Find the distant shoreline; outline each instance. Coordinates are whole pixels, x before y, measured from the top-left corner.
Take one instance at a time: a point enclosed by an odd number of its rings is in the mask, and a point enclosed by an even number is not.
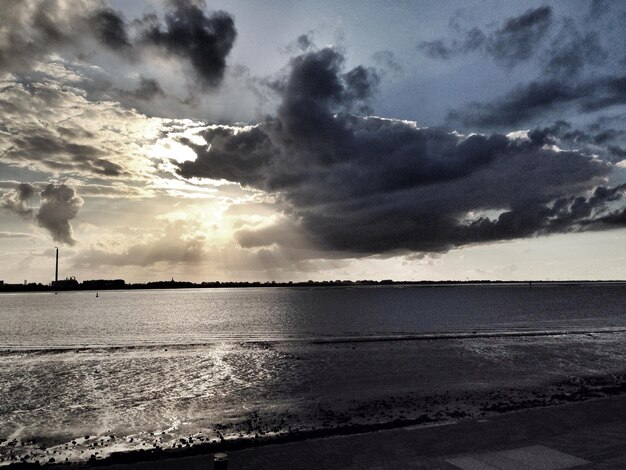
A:
[[[360,280],[354,281],[349,280],[284,282],[268,281],[206,281],[199,283],[184,281],[153,281],[145,283],[127,283],[122,279],[110,280],[88,280],[81,283],[73,279],[59,281],[54,285],[47,285],[39,283],[17,284],[0,283],[0,293],[7,292],[43,292],[78,291],[133,290],[168,289],[203,289],[226,288],[261,288],[284,287],[288,288],[335,287],[414,286],[444,287],[465,286],[523,286],[528,287],[555,286],[622,285],[626,285],[626,280],[564,280],[554,281],[543,280],[509,281],[505,280],[427,281]]]

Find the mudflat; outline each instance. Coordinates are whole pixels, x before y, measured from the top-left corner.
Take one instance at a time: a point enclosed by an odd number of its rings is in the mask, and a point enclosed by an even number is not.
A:
[[[568,468],[626,468],[626,402],[625,394],[579,402],[511,412],[480,419],[473,419],[430,426],[414,426],[342,436],[331,436],[287,443],[263,445],[228,452],[228,469],[314,469],[401,468],[438,468],[443,469],[474,468],[543,468],[547,469]],[[151,461],[103,466],[101,461],[95,468],[110,470],[144,470],[213,469],[213,454],[204,454]],[[502,456],[508,456],[509,467]]]

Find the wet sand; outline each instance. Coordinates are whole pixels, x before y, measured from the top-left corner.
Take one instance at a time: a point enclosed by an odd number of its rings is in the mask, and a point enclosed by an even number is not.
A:
[[[96,393],[84,397],[71,395],[81,406],[62,418],[75,427],[78,420],[109,418],[109,422],[97,422],[101,432],[78,435],[73,433],[32,436],[21,429],[20,434],[0,437],[0,463],[5,465],[19,462],[48,463],[87,461],[97,465],[186,456],[272,444],[294,442],[335,435],[350,435],[397,428],[490,419],[508,412],[578,402],[626,393],[624,332],[572,336],[497,338],[467,338],[450,340],[313,344],[277,343],[255,343],[239,345],[218,356],[210,346],[148,351],[108,351],[32,356],[16,358],[16,364],[28,365],[23,374],[33,377],[41,370],[47,371],[45,377],[66,377],[79,371],[93,382]],[[113,404],[118,407],[121,416],[153,418],[155,424],[151,429],[142,422],[139,430],[121,427],[111,430]],[[183,417],[177,427],[158,426],[164,407]],[[168,373],[188,382],[175,384],[176,400],[158,393],[170,386]],[[225,362],[231,369],[218,382],[211,375],[215,370],[223,372]],[[181,397],[181,393],[203,392],[203,385],[209,394]],[[131,374],[136,374],[136,385],[129,389]],[[220,363],[220,368],[209,369],[210,363]],[[130,394],[141,400],[132,404]],[[140,395],[146,390],[152,391],[149,396]],[[93,364],[98,366],[97,374],[92,371]],[[211,379],[215,388],[206,387]],[[206,367],[198,370],[198,361]]]
[[[544,465],[547,454],[563,459],[577,460],[581,469],[622,469],[626,467],[626,394],[560,405],[516,411],[484,418],[463,420],[438,426],[417,426],[340,436],[310,439],[304,441],[252,447],[228,452],[229,468],[241,470],[252,469],[286,469],[429,468],[450,469],[459,468],[450,462],[489,462],[489,457],[499,453],[530,449]],[[144,462],[104,465],[89,465],[85,468],[100,468],[110,470],[145,470],[212,469],[213,455],[208,453],[197,455],[183,455]],[[559,462],[564,466],[544,468],[565,468],[566,460]]]

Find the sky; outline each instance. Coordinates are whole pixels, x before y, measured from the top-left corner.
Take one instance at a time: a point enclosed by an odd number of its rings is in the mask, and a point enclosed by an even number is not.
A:
[[[626,31],[626,3],[607,1],[317,1],[75,0],[0,2],[0,279],[11,283],[52,281],[55,247],[60,249],[60,278],[190,281],[348,279],[447,280],[489,279],[515,280],[626,279]]]

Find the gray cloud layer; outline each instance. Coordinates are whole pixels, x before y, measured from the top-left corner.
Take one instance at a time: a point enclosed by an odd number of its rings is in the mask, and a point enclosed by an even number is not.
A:
[[[163,227],[163,232],[158,238],[130,245],[127,249],[120,253],[111,253],[106,251],[106,247],[100,245],[83,252],[73,260],[75,266],[82,266],[95,267],[108,265],[117,266],[149,266],[158,263],[165,263],[174,264],[179,263],[190,264],[202,262],[206,257],[204,237],[196,237],[189,239],[186,231],[189,227],[182,222],[167,224]]]
[[[618,162],[626,158],[626,149],[623,144],[626,133],[623,129],[617,129],[602,120],[591,124],[582,129],[574,127],[571,123],[563,120],[558,120],[547,126],[533,129],[529,134],[530,138],[540,144],[557,145],[562,148],[577,149],[589,154],[596,154],[606,161]]]
[[[15,189],[5,192],[0,199],[0,207],[7,209],[23,217],[28,218],[33,215],[33,209],[28,204],[30,199],[36,194],[36,190],[32,185],[25,183],[20,183]]]
[[[448,117],[451,122],[458,122],[467,127],[478,128],[508,127],[540,120],[545,114],[574,106],[579,113],[590,113],[620,105],[626,104],[626,76],[606,76],[577,83],[572,83],[560,80],[547,80],[535,81],[516,87],[504,96],[487,103],[473,103],[459,110],[451,112]]]
[[[192,72],[203,85],[214,87],[221,83],[226,66],[226,58],[231,50],[237,35],[233,18],[226,12],[205,13],[203,1],[171,0],[163,20],[151,13],[129,24],[120,13],[100,1],[82,2],[77,0],[40,2],[24,0],[19,2],[3,2],[0,10],[3,20],[5,39],[0,47],[0,70],[15,72],[27,72],[37,60],[44,58],[51,53],[67,53],[78,56],[90,55],[99,48],[114,53],[125,61],[140,62],[150,53],[164,54],[188,63]],[[153,78],[151,88],[159,85]]]
[[[552,23],[552,9],[546,6],[528,10],[519,16],[511,18],[505,21],[501,28],[489,33],[475,27],[466,32],[461,40],[455,39],[447,43],[443,39],[421,42],[417,47],[430,58],[448,59],[462,54],[479,50],[507,66],[512,66],[531,57],[534,53],[548,31]]]
[[[197,145],[188,140],[181,140],[196,152],[198,159],[180,164],[180,173],[185,177],[204,177],[229,180],[266,191],[280,194],[289,207],[286,213],[293,224],[306,233],[314,244],[325,249],[365,254],[404,251],[442,251],[465,244],[532,236],[537,234],[581,229],[620,222],[622,216],[607,204],[620,198],[625,188],[605,188],[602,183],[611,169],[610,165],[582,153],[557,151],[534,139],[515,140],[499,134],[462,136],[437,129],[420,129],[401,121],[357,116],[351,113],[365,107],[378,82],[377,74],[361,66],[344,73],[342,55],[334,49],[303,53],[292,61],[290,75],[275,87],[283,97],[276,117],[245,131],[224,127],[208,128],[203,135],[209,146]],[[236,236],[248,248],[277,244],[276,229],[243,229]],[[490,209],[500,214],[490,218],[482,214]]]
[[[455,107],[449,114],[447,123],[473,130],[502,130],[517,126],[532,127],[544,125],[551,120],[560,119],[564,113],[577,115],[584,121],[586,115],[615,112],[616,107],[626,104],[626,78],[623,73],[624,54],[622,45],[626,39],[623,28],[617,27],[626,17],[626,10],[620,2],[594,3],[587,14],[571,11],[559,17],[549,6],[539,7],[505,21],[501,28],[493,32],[476,27],[464,31],[460,26],[455,27],[464,37],[447,41],[442,39],[421,43],[419,47],[428,57],[447,60],[475,51],[480,51],[508,68],[521,62],[531,62],[519,76],[510,76],[513,87],[500,95],[483,102],[468,99],[468,104]]]
[[[506,20],[501,28],[492,32],[486,31],[478,27],[473,27],[463,33],[462,39],[422,41],[417,48],[430,58],[436,59],[449,60],[459,56],[478,51],[494,59],[496,63],[509,68],[533,58],[538,58],[544,75],[568,79],[575,77],[587,66],[600,66],[607,60],[608,54],[603,45],[599,33],[591,28],[585,31],[589,24],[580,25],[570,17],[556,19],[550,6],[542,6]]]
[[[29,202],[37,193],[37,187],[27,183],[19,183],[15,188],[4,193],[0,199],[0,206],[36,223],[48,231],[54,241],[71,245],[76,243],[70,221],[76,217],[84,202],[76,193],[74,189],[64,184],[48,184],[39,194],[41,204],[35,214],[35,208],[30,206]]]
[[[145,117],[110,103],[94,103],[87,101],[82,93],[71,85],[60,86],[46,78],[25,83],[16,80],[4,81],[4,88],[0,94],[0,119],[4,124],[4,132],[0,132],[0,152],[4,164],[54,173],[66,178],[76,176],[111,180],[131,177],[139,178],[128,153],[129,144],[145,144],[143,133],[133,132],[132,124],[138,127],[140,123],[147,122]]]
[[[49,232],[54,241],[71,245],[76,243],[71,226],[70,221],[76,217],[80,208],[83,206],[84,202],[76,193],[74,189],[64,184],[57,185],[49,184],[40,194],[41,200],[41,204],[36,217],[38,224]]]

